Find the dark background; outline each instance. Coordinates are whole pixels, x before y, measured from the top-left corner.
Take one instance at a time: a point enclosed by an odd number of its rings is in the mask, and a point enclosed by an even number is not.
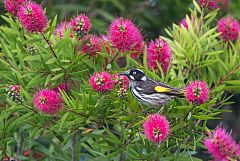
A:
[[[186,14],[189,14],[189,8],[193,7],[192,0],[42,0],[37,0],[37,3],[42,4],[46,9],[47,15],[50,19],[57,15],[59,21],[70,20],[72,16],[76,15],[79,13],[86,13],[91,19],[93,25],[92,28],[95,33],[106,33],[109,23],[113,20],[118,16],[131,19],[140,27],[144,36],[146,40],[153,39],[161,35],[165,35],[164,28],[168,27],[172,25],[172,23],[179,23],[183,17],[184,18]],[[236,18],[240,19],[240,0],[219,0],[222,1],[229,1],[229,6],[222,8],[219,17],[230,14]],[[5,12],[4,6],[2,0],[1,0],[0,5],[0,14],[4,14]],[[2,19],[0,19],[0,23],[4,23]]]

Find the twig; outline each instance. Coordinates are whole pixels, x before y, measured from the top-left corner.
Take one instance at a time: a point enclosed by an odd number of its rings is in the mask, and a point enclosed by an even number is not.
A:
[[[51,50],[54,55],[54,56],[57,60],[58,61],[59,61],[57,56],[50,42],[42,32],[40,32],[44,39],[47,43],[49,46]]]
[[[124,159],[124,155],[122,151],[120,155],[119,161],[123,161]]]
[[[21,153],[23,140],[23,136],[21,132],[19,133],[20,137],[19,145],[17,147],[16,159],[18,159],[18,158]],[[20,160],[20,159],[19,158],[19,160]]]
[[[103,70],[107,70],[106,69],[109,63],[110,65],[116,58],[119,54],[119,53],[118,51],[116,55],[115,53],[115,56],[110,60],[108,64],[106,64]]]
[[[199,29],[197,33],[200,34],[203,22],[204,17],[205,15],[205,11],[207,6],[203,8],[202,13],[200,19],[199,25]],[[208,0],[208,1],[209,1],[210,0]]]
[[[195,106],[192,106],[189,111],[185,116],[183,120],[187,120],[186,119],[191,112],[193,111],[194,107]]]
[[[29,107],[26,105],[25,105],[22,103],[21,105],[26,108],[37,114],[39,112],[35,110],[34,109]]]
[[[240,68],[240,64],[239,64],[233,68],[224,78],[220,79],[212,89],[214,89],[220,85],[224,83],[224,81],[228,78],[233,74],[234,74],[236,70]]]
[[[61,67],[61,63],[57,56],[57,55],[51,43],[50,42],[42,32],[40,32],[44,39],[47,43],[49,45],[50,49],[52,52],[54,56],[58,62],[59,63],[59,67],[62,68],[63,72],[64,70],[64,81],[66,89],[67,94],[68,93],[67,80],[67,73],[66,69],[62,66]]]
[[[78,115],[85,117],[87,117],[85,114],[75,111],[71,109],[65,108],[66,111],[71,112]]]
[[[76,161],[77,160],[76,157],[76,143],[77,137],[76,139],[78,131],[77,131],[73,134],[72,141],[72,161]]]

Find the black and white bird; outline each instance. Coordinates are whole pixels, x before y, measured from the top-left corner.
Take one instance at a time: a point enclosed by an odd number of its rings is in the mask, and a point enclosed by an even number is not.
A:
[[[129,86],[132,94],[140,103],[154,108],[158,107],[163,106],[169,101],[173,98],[177,96],[178,97],[182,97],[184,96],[184,92],[180,89],[172,87],[160,82],[155,81],[147,77],[145,73],[142,70],[138,69],[131,69],[118,74],[120,75],[124,75],[128,77],[129,81]]]

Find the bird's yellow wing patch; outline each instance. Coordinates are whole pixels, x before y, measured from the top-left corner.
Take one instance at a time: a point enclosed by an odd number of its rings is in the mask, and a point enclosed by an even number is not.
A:
[[[169,92],[171,91],[171,89],[166,87],[158,86],[157,85],[154,89],[158,92],[160,93]]]

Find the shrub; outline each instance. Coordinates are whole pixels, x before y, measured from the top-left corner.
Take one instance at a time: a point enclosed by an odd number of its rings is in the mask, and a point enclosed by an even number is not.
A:
[[[21,12],[27,5],[20,7],[19,18],[8,14],[1,17],[9,24],[0,26],[0,83],[1,90],[0,123],[0,150],[2,158],[13,157],[23,160],[35,159],[39,158],[49,160],[80,160],[76,158],[84,158],[91,160],[200,160],[192,155],[197,154],[197,148],[203,148],[209,130],[206,125],[208,120],[217,119],[223,105],[228,103],[230,97],[228,93],[238,92],[240,88],[239,76],[240,58],[239,52],[240,48],[239,38],[233,41],[222,39],[214,20],[220,9],[210,10],[206,7],[202,8],[194,1],[194,8],[190,9],[191,14],[186,16],[185,23],[186,27],[176,24],[165,30],[168,36],[156,38],[167,44],[172,56],[170,61],[169,56],[158,58],[154,61],[154,56],[149,60],[149,54],[153,54],[161,45],[153,49],[154,41],[142,43],[142,36],[138,28],[129,20],[124,21],[123,18],[117,18],[112,24],[120,24],[124,28],[124,22],[129,23],[133,31],[129,32],[121,28],[110,28],[109,35],[100,37],[89,31],[90,23],[87,17],[88,28],[82,32],[81,24],[77,24],[77,29],[71,27],[69,23],[64,22],[64,27],[55,29],[57,25],[57,16],[46,24],[36,18],[36,15],[24,17],[27,12]],[[187,87],[185,92],[186,98],[174,98],[159,111],[161,107],[148,111],[149,117],[144,113],[149,107],[139,104],[127,88],[128,81],[123,77],[118,76],[119,73],[133,67],[142,69],[151,79],[168,84],[174,87],[183,89]],[[39,9],[37,14],[45,18],[44,10],[38,4],[30,3]],[[232,155],[227,155],[235,159],[239,159],[238,151]],[[149,61],[153,62],[154,68],[149,67]],[[234,143],[234,149],[238,148],[240,144]],[[112,33],[117,33],[124,37],[116,36]],[[168,59],[167,66],[164,59]],[[139,52],[140,47],[144,50]],[[76,26],[76,22],[71,24]]]

